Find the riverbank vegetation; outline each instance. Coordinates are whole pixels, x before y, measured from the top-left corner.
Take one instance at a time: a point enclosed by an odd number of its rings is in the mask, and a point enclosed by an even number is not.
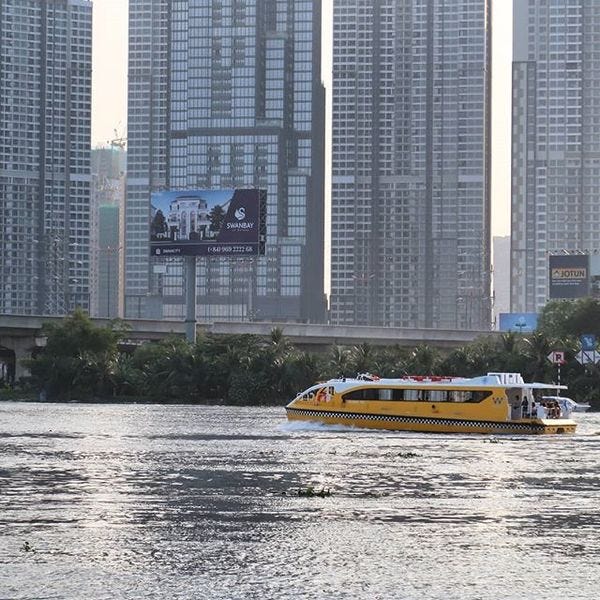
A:
[[[104,399],[169,402],[222,403],[237,405],[282,404],[317,380],[366,372],[375,373],[382,377],[400,377],[404,375],[439,375],[476,376],[492,371],[520,372],[526,381],[556,382],[557,369],[546,357],[554,350],[564,350],[567,361],[561,368],[561,381],[569,386],[569,395],[579,401],[590,401],[600,409],[600,370],[596,364],[580,365],[575,358],[579,348],[578,335],[591,332],[600,338],[600,302],[591,298],[575,302],[550,302],[540,316],[538,331],[530,334],[505,333],[486,336],[466,345],[445,352],[427,345],[410,348],[397,345],[385,347],[372,345],[367,342],[351,347],[333,346],[324,354],[309,353],[294,346],[278,327],[273,329],[268,339],[247,335],[222,336],[204,335],[193,346],[178,336],[137,346],[127,344],[127,330],[122,322],[114,321],[107,327],[96,327],[84,312],[77,311],[60,323],[45,326],[46,348],[25,363],[32,375],[23,384],[38,398],[57,401]]]

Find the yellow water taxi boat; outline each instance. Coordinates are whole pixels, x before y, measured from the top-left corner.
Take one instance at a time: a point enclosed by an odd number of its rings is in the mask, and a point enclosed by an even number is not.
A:
[[[565,389],[567,387],[540,383],[525,383],[519,373],[489,373],[484,376],[470,378],[413,376],[400,379],[381,378],[364,373],[354,378],[339,378],[316,384],[299,394],[286,407],[288,420],[315,421],[321,423],[380,429],[449,433],[516,434],[553,434],[574,433],[577,424],[569,418],[569,410],[556,402],[544,400],[542,395],[549,390]]]

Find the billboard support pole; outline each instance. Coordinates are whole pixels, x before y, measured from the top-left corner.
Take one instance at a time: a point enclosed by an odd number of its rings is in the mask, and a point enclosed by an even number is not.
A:
[[[186,290],[186,310],[185,329],[187,341],[192,344],[196,344],[196,326],[197,322],[196,305],[196,256],[185,256]]]
[[[253,301],[254,290],[253,289],[253,284],[255,272],[255,259],[251,258],[249,262],[248,275],[247,277],[248,281],[248,290],[247,313],[247,320],[250,321],[254,320],[253,317],[254,312]]]

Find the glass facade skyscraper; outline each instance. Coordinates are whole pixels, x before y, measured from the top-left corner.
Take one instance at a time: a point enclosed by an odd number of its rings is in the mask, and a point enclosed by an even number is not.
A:
[[[90,150],[92,7],[89,0],[0,0],[0,314],[65,314],[78,306],[89,308]]]
[[[150,193],[164,189],[207,189],[254,187],[267,189],[267,225],[266,256],[253,260],[198,259],[198,315],[201,320],[229,320],[252,319],[322,321],[325,317],[323,282],[324,240],[324,92],[320,79],[320,2],[284,0],[177,0],[130,0],[128,183],[126,215],[125,316],[184,317],[184,273],[180,259],[150,262],[148,248]]]
[[[489,169],[491,30],[489,2],[478,0],[334,0],[332,198],[331,318],[333,323],[384,326],[489,329],[491,323],[490,296],[490,186]]]
[[[600,3],[583,0],[513,2],[513,6],[512,174],[511,275],[511,311],[516,312],[537,312],[548,300],[549,255],[559,253],[591,253],[600,251],[600,30]]]

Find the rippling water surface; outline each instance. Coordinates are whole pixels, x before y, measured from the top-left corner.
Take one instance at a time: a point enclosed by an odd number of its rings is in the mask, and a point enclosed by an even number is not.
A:
[[[0,403],[0,598],[23,599],[171,598],[218,599],[399,598],[403,599],[598,598],[600,586],[600,414],[577,414],[578,433],[568,437],[497,437],[378,432],[286,423],[283,409],[181,406],[40,404]],[[298,496],[309,487],[332,492],[328,497]]]

